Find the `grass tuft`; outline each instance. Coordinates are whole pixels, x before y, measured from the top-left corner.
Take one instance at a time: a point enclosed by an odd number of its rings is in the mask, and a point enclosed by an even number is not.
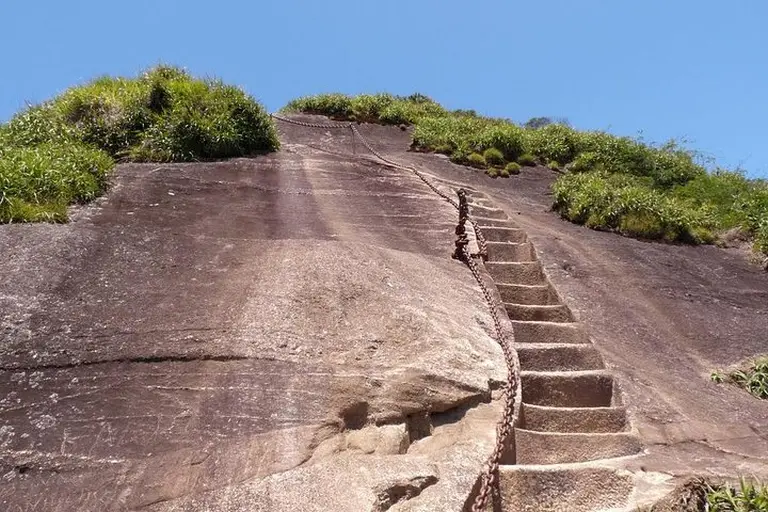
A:
[[[494,147],[490,147],[483,152],[483,156],[488,164],[494,166],[499,165],[503,165],[504,161],[504,156],[501,151]]]
[[[522,166],[529,166],[531,167],[536,165],[536,158],[533,154],[529,153],[524,153],[517,158],[517,163]]]
[[[504,169],[508,174],[509,175],[519,175],[521,171],[521,165],[515,162],[511,162],[506,165]]]
[[[467,157],[467,161],[470,166],[477,168],[483,168],[487,167],[487,163],[485,158],[482,154],[476,153],[472,153]]]

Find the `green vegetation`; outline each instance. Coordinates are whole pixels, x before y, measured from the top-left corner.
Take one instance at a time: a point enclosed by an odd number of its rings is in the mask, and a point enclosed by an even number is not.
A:
[[[768,512],[768,485],[763,484],[742,479],[738,488],[727,485],[708,488],[706,498],[708,507],[703,510],[708,510],[712,512]]]
[[[749,180],[741,172],[721,170],[709,172],[698,162],[695,154],[672,141],[663,145],[655,145],[627,137],[618,137],[607,133],[575,130],[565,122],[546,118],[534,118],[521,127],[507,120],[482,117],[471,111],[449,111],[422,94],[403,97],[384,94],[351,96],[331,94],[301,98],[286,105],[286,110],[329,115],[333,118],[390,124],[408,123],[414,125],[412,148],[418,151],[432,151],[449,155],[452,161],[480,168],[514,162],[524,165],[547,162],[548,167],[566,172],[554,184],[554,209],[567,219],[597,229],[616,231],[633,237],[691,243],[715,243],[723,232],[737,228],[751,238],[758,253],[768,254],[768,183],[763,180]]]
[[[768,399],[768,357],[763,357],[755,360],[744,368],[731,371],[727,373],[720,371],[716,371],[712,373],[711,378],[714,382],[720,383],[725,382],[731,382],[743,388],[758,399]]]
[[[478,168],[483,168],[487,167],[487,163],[485,157],[478,153],[473,153],[468,156],[467,161],[470,166]]]
[[[494,166],[498,166],[504,164],[504,156],[501,151],[494,147],[490,147],[483,152],[483,156],[488,165]]]
[[[517,158],[517,163],[522,166],[536,166],[536,157],[529,153],[524,153]]]
[[[688,512],[768,512],[768,486],[759,482],[741,478],[738,487],[727,483],[713,483],[701,478],[695,478],[682,485],[672,494],[656,505],[646,510],[669,512],[673,511]]]
[[[505,166],[504,170],[510,175],[519,175],[521,171],[521,165],[518,163],[514,162],[510,162]]]
[[[159,66],[134,79],[103,77],[82,86],[70,89],[48,102],[27,108],[0,127],[0,222],[29,221],[65,221],[68,204],[86,202],[100,195],[106,188],[108,174],[117,161],[150,161],[163,162],[226,158],[276,150],[279,146],[276,131],[268,115],[258,103],[241,90],[213,79],[197,80],[178,68]]]

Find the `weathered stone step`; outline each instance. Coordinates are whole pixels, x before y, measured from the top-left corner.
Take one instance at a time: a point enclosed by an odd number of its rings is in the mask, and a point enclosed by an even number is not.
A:
[[[503,242],[493,242],[487,241],[487,249],[488,261],[509,262],[526,262],[533,261],[537,258],[530,242],[519,243]]]
[[[603,370],[591,370],[587,371],[559,372],[545,372],[521,371],[522,399],[523,403],[556,407],[607,407],[620,404],[614,402],[613,384],[614,380],[611,374]]]
[[[509,218],[507,214],[501,209],[488,206],[482,206],[475,204],[469,204],[470,216],[484,217],[494,219],[500,219],[505,220]]]
[[[505,303],[505,307],[509,317],[511,320],[532,321],[568,322],[573,320],[572,312],[566,306],[558,304],[554,305],[541,305],[513,304]]]
[[[498,284],[497,287],[503,302],[509,303],[537,305],[558,304],[559,300],[556,294],[549,285],[524,285]]]
[[[524,321],[512,321],[516,343],[564,343],[583,344],[590,343],[589,337],[586,331],[580,324],[570,322],[566,323],[554,322]]]
[[[474,219],[479,225],[485,239],[489,242],[503,242],[522,243],[527,241],[527,236],[524,230],[514,226],[513,222],[508,220],[500,221],[493,219],[475,217]]]
[[[636,435],[628,432],[614,433],[560,433],[531,431],[517,428],[515,432],[516,464],[553,464],[583,462],[638,454],[642,447],[640,442]]]
[[[571,432],[612,433],[626,431],[629,425],[625,407],[600,407],[578,408],[550,407],[527,404],[522,405],[522,425],[525,430],[548,432]]]
[[[524,371],[567,371],[596,370],[604,368],[604,363],[599,353],[592,344],[572,344],[544,343],[522,344],[517,343],[516,347],[521,367]]]
[[[514,284],[541,285],[546,283],[542,268],[539,262],[507,262],[503,263],[497,262],[486,262],[485,265],[489,273],[496,283],[509,284]]]
[[[500,510],[522,512],[593,512],[623,510],[629,510],[629,501],[634,489],[633,477],[629,472],[597,466],[590,463],[582,463],[554,466],[501,466],[499,470],[499,481],[501,504]]]

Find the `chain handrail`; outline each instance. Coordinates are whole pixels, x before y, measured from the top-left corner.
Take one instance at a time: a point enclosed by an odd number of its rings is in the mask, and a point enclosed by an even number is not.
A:
[[[347,122],[345,123],[324,123],[326,124],[318,123],[310,123],[296,120],[292,119],[276,114],[272,113],[270,117],[285,123],[312,128],[327,129],[339,129],[346,128],[348,129],[352,127],[352,123]]]
[[[358,138],[366,149],[380,160],[392,167],[412,172],[433,191],[459,211],[459,224],[456,229],[456,233],[459,238],[456,242],[456,250],[452,256],[466,263],[480,288],[492,316],[497,342],[502,350],[507,368],[507,380],[503,387],[505,398],[502,417],[497,426],[496,444],[492,453],[487,460],[485,468],[480,477],[480,488],[471,508],[472,512],[483,512],[488,502],[490,492],[497,480],[500,461],[514,428],[516,395],[519,382],[516,351],[504,331],[498,313],[499,304],[488,288],[477,263],[469,251],[463,226],[465,222],[470,222],[475,232],[481,259],[485,259],[487,255],[486,241],[477,222],[469,216],[465,189],[458,189],[459,198],[458,202],[434,185],[426,176],[413,166],[401,164],[386,157],[373,147],[353,123],[323,124],[309,123],[298,121],[272,114],[272,117],[280,121],[312,128],[332,129],[337,128],[350,128],[354,136]]]

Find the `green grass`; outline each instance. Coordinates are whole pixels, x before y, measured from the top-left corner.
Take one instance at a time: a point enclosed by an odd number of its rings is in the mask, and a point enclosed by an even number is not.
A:
[[[488,165],[495,166],[499,166],[504,164],[504,156],[501,151],[494,147],[490,147],[483,152],[483,156]]]
[[[758,399],[768,399],[768,357],[761,357],[751,362],[743,368],[734,370],[727,372],[717,371],[713,372],[711,376],[712,380],[718,383],[725,382],[731,382],[743,388]]]
[[[507,174],[510,175],[519,175],[521,171],[521,166],[519,163],[515,162],[511,162],[506,165],[504,169]]]
[[[477,153],[473,153],[468,156],[467,160],[469,165],[473,167],[480,168],[484,168],[488,166],[487,162],[485,158],[482,154]]]
[[[656,510],[690,512],[768,512],[768,486],[755,480],[740,479],[738,486],[727,483],[713,483],[701,478],[696,478],[687,482],[659,504],[648,509],[652,512]]]
[[[566,172],[554,183],[554,209],[566,219],[596,229],[615,231],[633,237],[689,243],[715,243],[721,233],[739,227],[753,240],[755,252],[768,256],[768,184],[763,180],[749,180],[741,172],[721,170],[710,172],[700,163],[696,154],[672,141],[659,145],[597,131],[579,131],[566,124],[546,119],[520,126],[507,120],[482,117],[471,111],[449,111],[425,96],[419,94],[406,97],[384,94],[352,96],[330,94],[301,98],[289,103],[285,110],[324,114],[339,119],[394,124],[407,123],[414,126],[412,146],[414,150],[448,154],[454,163],[481,167],[480,155],[486,161],[485,166],[516,162],[524,166],[546,161],[548,167]]]
[[[276,131],[269,116],[257,102],[241,90],[215,79],[196,79],[176,67],[158,66],[133,79],[104,77],[68,90],[43,104],[29,107],[0,127],[0,222],[37,221],[66,221],[67,205],[90,201],[105,191],[108,175],[117,161],[143,161],[164,162],[205,160],[241,156],[276,150],[279,146]]]
[[[739,486],[735,487],[727,485],[712,487],[708,488],[706,497],[707,503],[707,509],[711,512],[768,512],[768,485],[742,479]]]
[[[529,153],[524,153],[517,158],[517,163],[522,166],[536,166],[536,157]]]

